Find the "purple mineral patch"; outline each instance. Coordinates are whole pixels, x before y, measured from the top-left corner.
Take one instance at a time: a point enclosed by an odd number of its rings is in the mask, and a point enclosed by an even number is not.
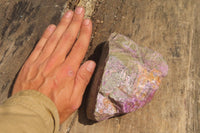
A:
[[[91,87],[88,100],[87,113],[88,118],[97,121],[101,121],[109,118],[115,116],[132,112],[142,107],[151,100],[156,91],[159,87],[162,78],[167,75],[168,71],[168,65],[160,54],[152,50],[145,47],[141,47],[128,38],[120,34],[112,33],[109,39],[108,48],[103,52],[102,57],[99,64],[96,72],[94,76]]]

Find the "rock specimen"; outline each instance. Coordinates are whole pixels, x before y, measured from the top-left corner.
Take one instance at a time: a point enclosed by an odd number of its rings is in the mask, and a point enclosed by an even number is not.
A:
[[[97,121],[101,121],[109,118],[115,116],[132,112],[142,107],[151,100],[154,94],[159,87],[162,78],[166,76],[168,71],[168,67],[162,56],[158,53],[154,51],[144,47],[138,45],[128,38],[122,35],[114,33],[110,36],[108,44],[104,45],[97,67],[97,68],[92,81],[87,104],[87,118]]]

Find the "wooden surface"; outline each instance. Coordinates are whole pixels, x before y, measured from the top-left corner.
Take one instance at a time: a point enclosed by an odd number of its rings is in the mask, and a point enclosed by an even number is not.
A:
[[[86,58],[91,55],[97,45],[107,40],[108,36],[113,32],[118,32],[127,35],[140,45],[146,46],[161,53],[167,61],[169,66],[169,71],[168,75],[163,81],[153,100],[143,108],[137,111],[120,117],[114,118],[98,123],[93,123],[86,119],[84,111],[85,108],[84,103],[80,110],[69,118],[62,126],[62,132],[69,133],[200,133],[200,55],[200,0],[98,0],[92,18],[94,23],[93,36],[92,42]],[[0,98],[1,102],[6,99],[8,92],[17,73],[27,57],[30,53],[45,27],[51,23],[57,23],[64,4],[66,0],[40,0],[19,2],[23,0],[10,1],[12,0],[0,0],[0,89]]]
[[[27,0],[0,0],[0,89],[1,87],[0,94],[0,102],[4,101],[7,96],[9,90],[17,73],[32,50],[34,46],[39,39],[43,31],[47,26],[48,24],[53,23],[58,23],[64,4],[66,0]]]

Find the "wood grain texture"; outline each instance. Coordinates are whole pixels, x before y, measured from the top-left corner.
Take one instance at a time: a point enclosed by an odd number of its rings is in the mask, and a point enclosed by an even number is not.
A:
[[[16,1],[8,0],[0,0],[0,104],[7,99],[9,91],[10,91],[14,82],[16,75],[35,46],[46,27],[50,24],[56,24],[59,22],[61,15],[63,11],[66,0],[14,0]],[[65,132],[71,124],[73,120],[73,115],[60,127],[61,131]]]
[[[47,26],[52,23],[56,23],[59,21],[63,6],[66,0],[44,0],[46,1],[38,0],[14,0],[16,1],[8,0],[1,0],[0,3],[0,61],[0,101],[3,102],[7,98],[8,92],[14,80],[15,76],[32,50],[39,39],[42,33]]]
[[[85,118],[85,105],[83,105],[79,112],[74,114],[70,118],[63,126],[63,133],[200,133],[200,88],[200,37],[200,1],[198,0],[119,0],[97,0],[95,11],[92,18],[94,27],[93,30],[93,37],[91,45],[86,57],[87,58],[93,53],[96,47],[107,39],[112,32],[119,32],[129,37],[139,44],[148,47],[161,53],[169,64],[169,74],[163,81],[153,100],[143,108],[137,111],[120,117],[114,118],[98,123],[93,123]],[[0,3],[0,86],[0,102],[4,101],[7,97],[7,95],[15,76],[34,47],[42,32],[49,23],[58,23],[65,1],[67,0],[37,0],[33,1],[29,0],[24,1],[20,0],[10,1],[12,0],[1,0]]]
[[[120,117],[114,118],[98,123],[90,125],[88,124],[92,124],[88,121],[80,119],[83,113],[76,117],[76,119],[69,133],[149,133],[200,133],[200,113],[199,108],[200,102],[199,73],[200,69],[199,66],[200,62],[199,58],[200,54],[198,51],[200,50],[199,40],[200,26],[199,1],[197,0],[192,1],[180,0],[175,1],[171,0],[167,1],[163,0],[107,0],[99,4],[93,17],[94,25],[94,38],[89,53],[92,53],[97,45],[107,40],[111,32],[118,32],[126,35],[133,39],[138,44],[148,47],[161,53],[167,61],[169,66],[169,75],[164,79],[160,88],[151,102],[143,108],[137,111]]]

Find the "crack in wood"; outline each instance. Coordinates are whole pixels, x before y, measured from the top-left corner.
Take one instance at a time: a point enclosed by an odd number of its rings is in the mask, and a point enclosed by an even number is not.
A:
[[[4,60],[4,58],[5,58],[8,51],[8,50],[7,48],[4,52],[4,53],[1,59],[0,60],[0,66],[1,64]]]

